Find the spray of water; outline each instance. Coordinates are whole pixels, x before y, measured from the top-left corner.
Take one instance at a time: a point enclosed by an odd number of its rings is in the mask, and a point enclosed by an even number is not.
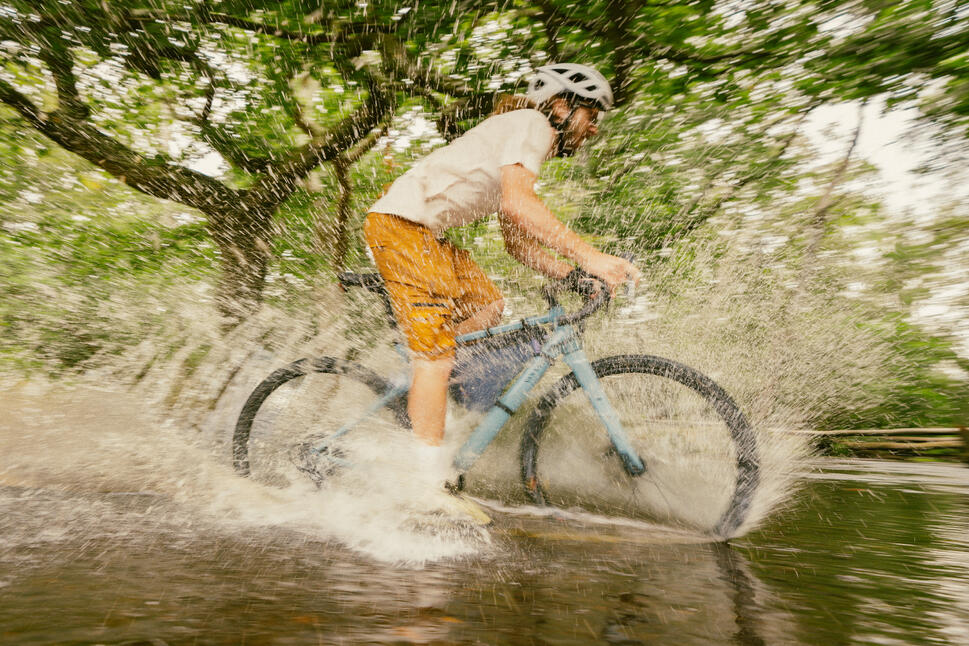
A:
[[[337,542],[378,559],[407,564],[480,553],[491,549],[488,532],[457,523],[425,522],[434,506],[427,484],[414,477],[410,437],[386,418],[370,419],[343,447],[360,467],[336,475],[320,489],[298,474],[281,454],[266,453],[277,472],[267,478],[242,479],[230,469],[232,426],[248,393],[266,374],[298,357],[330,355],[359,362],[386,376],[398,366],[377,302],[367,295],[344,296],[334,291],[317,293],[316,302],[342,305],[324,311],[285,313],[267,306],[225,337],[205,305],[187,305],[183,294],[169,329],[116,356],[89,367],[71,390],[66,383],[17,385],[20,399],[8,397],[4,407],[20,411],[20,425],[9,420],[4,431],[0,477],[9,485],[159,492],[193,513],[217,520],[231,531],[283,527],[320,540]],[[800,473],[812,465],[805,442],[787,431],[810,426],[817,404],[837,397],[847,407],[864,404],[861,386],[883,377],[876,368],[884,361],[881,345],[854,323],[852,311],[834,311],[806,295],[798,306],[812,316],[790,316],[781,291],[763,283],[761,268],[695,246],[690,257],[695,266],[709,267],[706,274],[683,279],[681,262],[661,265],[646,276],[640,296],[617,314],[592,323],[585,339],[590,358],[623,353],[649,353],[673,358],[711,376],[732,395],[757,430],[762,479],[747,522],[737,533],[746,533],[790,500]],[[610,517],[651,520],[708,532],[724,509],[734,474],[734,449],[718,418],[690,391],[642,377],[606,383],[648,466],[647,476],[631,483],[623,474],[581,392],[572,395],[556,409],[541,449],[539,473],[552,499],[561,505]],[[512,422],[468,475],[472,493],[527,511],[518,479],[520,420]],[[364,405],[355,393],[316,391],[308,385],[277,407],[311,433],[336,413]],[[448,448],[456,450],[479,417],[456,407],[449,412]],[[83,393],[78,401],[58,400],[57,393]],[[546,379],[549,385],[565,371],[561,366]],[[516,303],[516,316],[529,306]]]
[[[344,545],[379,560],[409,565],[486,552],[491,540],[484,530],[434,514],[432,493],[423,481],[408,476],[407,468],[414,461],[405,457],[411,441],[398,431],[390,431],[367,454],[355,452],[361,467],[347,472],[320,489],[291,469],[289,485],[272,485],[239,476],[203,442],[193,441],[184,429],[144,411],[141,400],[121,391],[78,388],[67,391],[30,384],[9,392],[4,404],[7,415],[0,431],[4,459],[0,475],[2,485],[24,491],[56,491],[79,496],[148,496],[165,502],[154,511],[167,516],[172,524],[217,524],[221,531],[243,536],[266,529],[291,531],[307,539]],[[80,517],[60,515],[43,530],[71,535],[83,526],[87,532],[97,525],[98,507],[94,504]]]

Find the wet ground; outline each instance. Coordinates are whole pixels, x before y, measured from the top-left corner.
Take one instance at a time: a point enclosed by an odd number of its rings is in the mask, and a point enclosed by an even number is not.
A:
[[[969,644],[969,469],[957,464],[829,461],[810,478],[794,505],[756,532],[727,546],[648,526],[595,524],[582,518],[558,519],[513,511],[497,512],[489,548],[478,554],[415,567],[377,562],[339,544],[287,529],[245,530],[181,514],[168,499],[151,493],[74,493],[62,489],[6,486],[0,490],[0,642],[7,644],[306,644],[310,643],[533,644]]]
[[[549,516],[531,508],[496,506],[494,526],[485,531],[424,526],[401,530],[400,519],[371,501],[364,514],[356,496],[311,490],[280,492],[238,479],[204,440],[177,444],[178,430],[148,424],[133,404],[93,390],[80,399],[8,394],[0,421],[0,643],[9,644],[737,644],[969,644],[969,467],[954,463],[827,460],[804,472],[804,487],[754,532],[722,545],[697,534],[634,521],[605,520],[588,514]]]

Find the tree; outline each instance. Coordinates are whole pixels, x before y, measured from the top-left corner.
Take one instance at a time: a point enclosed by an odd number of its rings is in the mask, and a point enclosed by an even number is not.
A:
[[[222,2],[12,0],[0,9],[0,38],[4,39],[0,99],[46,137],[147,194],[201,210],[221,255],[220,309],[234,320],[246,314],[259,299],[269,263],[276,216],[322,162],[333,162],[345,194],[349,189],[346,172],[404,100],[417,98],[436,114],[439,130],[449,139],[490,110],[498,93],[512,90],[526,71],[549,59],[578,60],[599,65],[613,81],[619,106],[629,106],[638,95],[658,105],[675,106],[682,97],[712,101],[714,107],[746,106],[750,140],[760,145],[767,167],[778,168],[785,143],[756,139],[770,127],[770,111],[798,119],[815,102],[915,87],[902,78],[950,79],[947,114],[957,121],[966,115],[961,93],[966,33],[950,28],[959,13],[946,14],[925,2],[890,3],[772,2],[693,2],[599,0],[578,5],[556,0],[386,2],[226,0]],[[661,239],[686,234],[718,210],[725,199],[765,173],[744,171],[725,187],[709,183],[684,205],[676,206],[670,228],[654,232]],[[762,82],[789,87],[793,77],[799,100],[773,104],[749,100]],[[231,168],[219,178],[191,170],[190,160],[206,150],[216,150]],[[174,151],[161,131],[167,127],[192,142]],[[315,78],[320,89],[306,97],[296,90],[298,79]],[[663,195],[677,195],[690,181],[672,175]],[[839,31],[828,26],[846,15],[857,23]],[[346,232],[346,200],[336,216]],[[934,18],[926,25],[916,24],[926,12]],[[346,242],[337,241],[334,254],[341,256]]]

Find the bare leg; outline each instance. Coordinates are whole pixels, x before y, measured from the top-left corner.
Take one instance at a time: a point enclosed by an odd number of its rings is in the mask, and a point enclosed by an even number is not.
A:
[[[454,358],[445,358],[436,360],[414,359],[412,363],[412,376],[411,387],[408,398],[408,412],[415,436],[427,445],[438,446],[443,442],[446,417],[448,381],[454,364]],[[482,308],[456,326],[455,333],[459,335],[478,330],[497,324],[500,320],[503,309],[503,300],[498,300]]]
[[[459,323],[455,328],[456,335],[461,335],[487,328],[496,325],[500,322],[504,306],[504,301],[502,299],[497,301],[493,302],[478,310],[473,314]]]
[[[454,361],[452,357],[438,360],[415,359],[412,364],[412,380],[408,400],[408,412],[414,433],[425,444],[436,446],[443,442],[447,401],[447,384]]]

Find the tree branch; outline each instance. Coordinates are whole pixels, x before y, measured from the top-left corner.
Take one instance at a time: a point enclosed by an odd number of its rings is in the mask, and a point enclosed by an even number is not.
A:
[[[861,101],[858,112],[858,121],[848,148],[845,154],[832,175],[831,179],[812,216],[811,223],[811,237],[804,252],[804,256],[798,276],[797,285],[797,294],[801,294],[807,289],[809,280],[814,272],[817,258],[817,253],[822,241],[830,209],[838,203],[839,199],[835,199],[834,192],[843,179],[860,136],[863,123],[864,109],[867,101]]]
[[[836,188],[840,185],[843,180],[859,138],[863,123],[864,109],[866,104],[863,100],[859,107],[858,114],[858,121],[852,139],[844,156],[836,168],[824,193],[819,201],[812,217],[812,236],[805,253],[806,258],[805,267],[805,272],[809,269],[808,265],[813,263],[824,234],[824,230],[828,220],[830,210],[837,202],[834,196]],[[802,273],[802,283],[806,277],[806,273]]]
[[[758,47],[753,47],[738,51],[714,55],[704,55],[698,52],[679,49],[672,46],[658,43],[651,43],[648,47],[647,53],[653,58],[664,58],[671,61],[682,63],[693,63],[708,64],[724,62],[742,62],[746,63],[777,56],[777,54]]]
[[[341,39],[343,34],[358,34],[391,33],[398,28],[398,24],[390,25],[378,25],[368,22],[357,22],[334,20],[328,25],[332,31],[310,33],[299,31],[290,31],[279,26],[262,23],[223,13],[212,12],[203,6],[195,10],[181,14],[151,9],[134,9],[127,14],[126,19],[130,22],[154,22],[158,20],[168,21],[182,19],[188,21],[196,20],[208,24],[221,24],[285,40],[304,43],[311,47],[322,44],[328,44]]]
[[[617,54],[623,49],[630,49],[629,43],[645,43],[638,51],[654,59],[665,59],[680,63],[710,64],[724,62],[752,62],[776,55],[766,49],[762,49],[759,44],[738,51],[711,55],[706,55],[700,52],[676,48],[675,46],[646,40],[645,34],[634,34],[636,36],[617,39],[613,33],[608,37]],[[533,13],[545,23],[547,34],[550,28],[555,35],[564,27],[579,29],[590,34],[603,34],[603,25],[572,17],[564,13],[549,0],[532,0],[537,9]],[[634,18],[629,9],[671,6],[677,3],[649,3],[645,2],[627,3],[614,2],[609,8],[616,13],[616,18],[607,26],[611,32],[619,31],[629,36],[628,29],[622,28]]]
[[[349,224],[351,216],[352,186],[349,173],[350,164],[341,157],[337,157],[333,162],[334,170],[340,187],[337,208],[336,238],[333,247],[333,267],[340,270],[345,267],[346,256],[349,246],[350,231]],[[320,228],[318,232],[321,241],[325,238],[321,235],[324,229]]]
[[[59,34],[43,33],[39,56],[47,66],[54,80],[58,98],[58,109],[63,111],[63,114],[76,118],[87,118],[90,113],[90,109],[82,100],[77,90],[76,79],[73,70],[73,58],[68,47]]]
[[[548,0],[533,0],[537,11],[524,11],[525,14],[544,16],[550,21],[554,21],[555,25],[557,31],[563,27],[577,28],[594,33],[596,33],[601,27],[593,23],[578,19],[566,14]]]
[[[617,106],[623,105],[631,95],[629,79],[633,68],[633,57],[630,44],[636,40],[629,32],[627,25],[632,21],[632,15],[628,10],[628,5],[622,2],[609,2],[608,9],[613,19],[607,31],[612,43],[613,80],[612,85],[614,101]]]
[[[0,78],[0,100],[12,107],[36,129],[62,147],[105,170],[133,188],[152,196],[179,202],[198,209],[208,214],[219,214],[239,200],[240,194],[208,176],[167,162],[166,158],[160,155],[150,160],[128,148],[116,140],[103,134],[92,124],[60,110],[45,115],[26,97],[5,81]]]
[[[471,96],[454,102],[441,111],[441,115],[436,125],[438,129],[448,142],[463,134],[464,129],[460,127],[459,122],[468,119],[475,119],[489,114],[494,108],[498,93],[485,92],[471,95]]]
[[[663,247],[674,241],[681,239],[696,229],[716,214],[725,202],[731,199],[738,191],[751,182],[766,175],[766,171],[747,173],[737,181],[730,185],[726,192],[720,195],[708,206],[695,215],[693,213],[713,186],[716,173],[709,176],[702,190],[686,205],[677,213],[676,220],[686,220],[673,229],[664,237]],[[779,161],[785,154],[796,137],[802,124],[810,113],[819,104],[815,101],[798,115],[793,129],[782,141],[776,152],[769,159],[768,167]],[[765,132],[784,120],[783,117],[764,127]]]
[[[371,80],[367,101],[357,112],[347,117],[331,129],[285,159],[272,162],[268,165],[265,172],[246,193],[245,200],[250,207],[259,210],[273,209],[287,199],[296,188],[300,179],[322,162],[333,159],[365,138],[394,108],[394,99],[377,81]]]
[[[863,101],[859,108],[858,121],[852,139],[844,156],[833,174],[824,194],[818,204],[812,219],[817,232],[822,230],[828,219],[828,214],[833,203],[834,191],[843,179],[852,155],[859,139],[863,123],[863,111],[865,104]],[[820,240],[820,235],[816,235],[817,239]]]
[[[289,32],[280,28],[220,13],[211,13],[205,12],[203,15],[206,23],[220,23],[250,31],[287,40],[301,42],[311,46],[331,42],[331,35],[324,33]]]
[[[225,159],[242,170],[249,173],[262,173],[274,159],[271,155],[259,156],[253,156],[244,151],[238,144],[236,139],[230,132],[207,121],[203,121],[198,124],[200,128],[200,137]]]
[[[386,34],[376,40],[376,44],[383,60],[384,67],[392,76],[408,78],[417,83],[424,83],[436,91],[458,97],[467,97],[473,94],[473,89],[465,84],[448,79],[440,75],[411,56],[397,38],[390,34]]]
[[[216,73],[207,62],[201,59],[195,50],[175,47],[153,48],[154,56],[149,57],[140,52],[134,59],[143,61],[148,68],[145,73],[158,75],[159,71],[155,63],[160,58],[168,58],[187,62],[211,78],[209,87],[206,91],[206,102],[201,114],[195,121],[199,124],[201,137],[218,152],[232,163],[249,172],[261,172],[269,160],[249,157],[238,147],[232,137],[224,131],[209,124],[208,119],[214,97]],[[53,77],[58,95],[58,110],[55,114],[75,120],[84,120],[91,112],[79,96],[76,86],[76,78],[73,72],[73,58],[67,45],[58,37],[44,37],[45,46],[40,49],[40,58],[45,62]]]
[[[333,256],[335,269],[345,267],[347,254],[350,244],[350,231],[349,227],[351,216],[352,184],[349,171],[353,164],[369,151],[378,140],[386,131],[386,122],[381,129],[372,132],[352,149],[334,159],[333,164],[337,179],[340,186],[340,193],[337,210],[338,217],[337,221],[336,242],[334,246]]]
[[[356,162],[374,146],[380,138],[386,134],[387,130],[387,122],[389,119],[383,122],[378,129],[373,130],[369,135],[359,142],[351,149],[341,156],[348,164],[352,164]]]

